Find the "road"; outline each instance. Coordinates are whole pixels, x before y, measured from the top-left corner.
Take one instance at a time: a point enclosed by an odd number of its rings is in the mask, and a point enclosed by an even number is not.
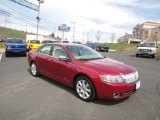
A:
[[[125,55],[113,52],[103,53],[103,55],[124,62],[133,66],[137,68],[139,72],[142,85],[138,92],[129,98],[129,99],[118,102],[103,100],[96,99],[95,101],[87,103],[77,98],[73,90],[67,86],[63,85],[43,76],[35,78],[31,76],[27,62],[27,58],[23,57],[15,56],[7,58],[3,55],[2,59],[0,63],[0,120],[160,120],[160,62],[149,58],[137,58],[133,56]]]

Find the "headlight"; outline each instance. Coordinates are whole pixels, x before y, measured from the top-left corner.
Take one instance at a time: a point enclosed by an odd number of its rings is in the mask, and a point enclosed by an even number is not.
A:
[[[120,74],[120,76],[116,76],[106,75],[100,75],[100,79],[105,82],[116,82],[114,83],[124,82],[124,80]]]
[[[139,76],[138,71],[136,71],[135,74],[135,79],[138,80]]]
[[[155,50],[151,50],[152,53],[155,53],[157,51]]]

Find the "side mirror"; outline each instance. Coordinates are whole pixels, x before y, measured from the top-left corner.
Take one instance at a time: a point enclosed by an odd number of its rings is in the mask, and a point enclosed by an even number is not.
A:
[[[70,61],[68,60],[70,59],[65,56],[59,56],[59,60],[62,61]]]

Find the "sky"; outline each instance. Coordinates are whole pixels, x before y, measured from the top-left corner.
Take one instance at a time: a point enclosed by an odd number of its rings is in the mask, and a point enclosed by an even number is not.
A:
[[[65,24],[71,27],[70,32],[65,32],[65,38],[70,41],[73,40],[74,26],[73,22],[75,22],[75,38],[77,41],[81,41],[89,39],[95,42],[96,38],[97,31],[99,31],[100,39],[99,41],[104,42],[111,42],[111,37],[114,33],[115,38],[122,36],[126,33],[132,33],[133,28],[136,24],[140,23],[140,24],[147,21],[151,21],[160,22],[160,0],[44,0],[44,4],[41,4],[40,11],[40,16],[41,18],[40,25],[47,29],[48,31],[40,30],[40,34],[50,34],[52,30],[57,35],[62,36],[62,32],[58,31],[58,26]],[[0,9],[4,10],[15,15],[32,22],[36,24],[36,20],[37,12],[19,5],[8,0],[0,0]],[[33,26],[18,22],[13,19],[8,17],[10,24],[8,21],[8,26],[11,26],[17,29],[27,29],[27,31],[31,31],[36,33],[36,28]],[[38,4],[37,0],[27,0],[33,3]]]

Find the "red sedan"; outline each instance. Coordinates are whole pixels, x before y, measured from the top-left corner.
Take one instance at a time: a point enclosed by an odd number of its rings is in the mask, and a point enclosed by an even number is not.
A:
[[[44,75],[50,78],[58,81],[74,88],[79,98],[85,101],[91,101],[97,97],[98,98],[116,100],[120,100],[129,97],[139,89],[140,83],[138,73],[136,69],[130,66],[118,61],[109,58],[105,58],[100,54],[94,50],[84,45],[76,44],[70,44],[58,43],[56,44],[45,44],[35,51],[30,51],[28,54],[28,60],[31,72],[32,75],[36,77],[40,74]]]

